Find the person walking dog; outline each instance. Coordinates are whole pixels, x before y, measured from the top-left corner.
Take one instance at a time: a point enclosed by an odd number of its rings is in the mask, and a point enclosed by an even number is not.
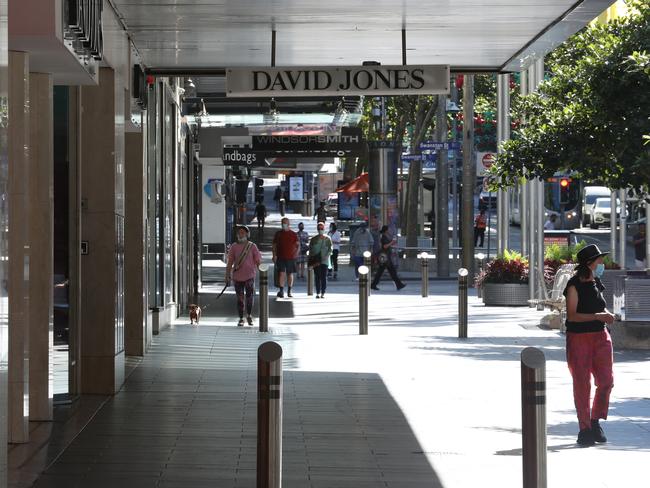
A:
[[[252,313],[254,290],[254,282],[258,266],[261,262],[261,255],[256,245],[249,240],[249,230],[247,226],[242,225],[237,227],[237,242],[231,245],[228,255],[226,273],[226,283],[234,282],[239,318],[238,326],[244,326],[244,311],[246,311],[246,318],[248,325],[253,325]]]
[[[604,271],[603,257],[609,253],[604,253],[595,245],[588,245],[577,254],[578,264],[575,274],[569,281],[564,292],[566,299],[566,354],[568,367],[573,379],[573,395],[579,423],[578,446],[589,446],[607,441],[599,421],[607,418],[610,394],[613,386],[613,351],[611,337],[606,326],[613,323],[615,319],[614,315],[608,311],[602,293],[605,288],[600,279]],[[591,381],[593,375],[596,388],[592,406],[590,406]]]

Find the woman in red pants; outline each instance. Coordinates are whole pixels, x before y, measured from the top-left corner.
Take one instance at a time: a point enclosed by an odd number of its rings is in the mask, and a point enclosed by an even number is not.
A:
[[[606,253],[601,252],[596,245],[588,245],[578,253],[578,266],[575,274],[569,281],[565,290],[567,315],[566,326],[566,350],[568,366],[573,379],[573,393],[580,429],[577,442],[580,446],[590,446],[597,442],[603,443],[607,440],[598,421],[607,418],[610,394],[613,386],[613,352],[611,338],[605,324],[612,324],[615,316],[608,311],[602,293],[604,289],[600,279],[604,270],[603,257]],[[590,409],[591,378],[593,374],[596,388],[593,404]]]

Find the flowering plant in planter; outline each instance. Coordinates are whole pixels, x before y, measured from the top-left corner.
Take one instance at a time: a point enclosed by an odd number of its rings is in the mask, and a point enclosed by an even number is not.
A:
[[[483,270],[477,276],[475,282],[475,286],[481,286],[487,283],[516,284],[528,284],[529,266],[528,260],[519,253],[515,251],[505,250],[503,254],[498,256],[487,264]]]

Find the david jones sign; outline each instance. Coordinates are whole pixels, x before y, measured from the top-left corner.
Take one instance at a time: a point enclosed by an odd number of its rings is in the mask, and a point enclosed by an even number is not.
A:
[[[362,95],[439,94],[449,94],[450,66],[436,65],[422,65],[420,66],[374,66],[352,67],[298,67],[276,68],[239,68],[226,70],[227,97],[276,96],[288,97],[292,96],[339,95],[351,94]]]

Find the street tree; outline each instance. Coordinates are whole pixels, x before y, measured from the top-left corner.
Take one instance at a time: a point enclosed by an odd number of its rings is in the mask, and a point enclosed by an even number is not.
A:
[[[650,133],[650,6],[647,2],[630,0],[631,14],[625,18],[616,19],[605,24],[594,23],[573,36],[547,57],[548,78],[540,84],[538,91],[522,98],[515,117],[523,117],[527,123],[519,129],[517,137],[504,144],[504,150],[491,170],[496,186],[509,186],[525,176],[547,178],[559,171],[575,171],[587,180],[598,181],[612,188],[628,188],[641,189],[650,185],[650,147],[644,138]]]

